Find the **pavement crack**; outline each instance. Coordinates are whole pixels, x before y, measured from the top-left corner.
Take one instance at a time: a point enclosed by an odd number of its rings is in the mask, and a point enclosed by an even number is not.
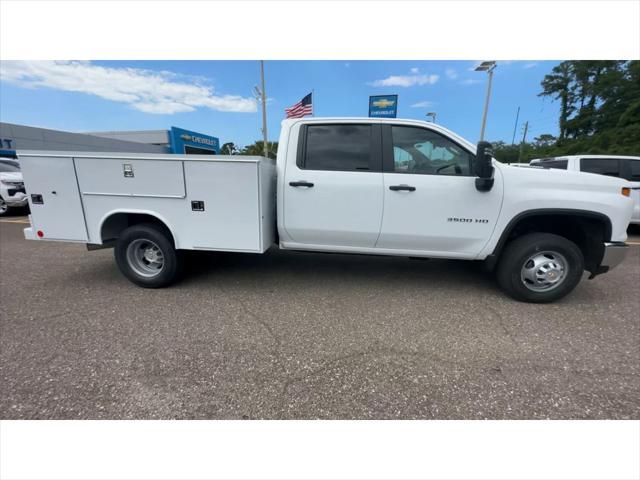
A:
[[[278,353],[281,345],[281,341],[279,337],[270,325],[247,307],[245,303],[241,301],[239,304],[243,311],[257,323],[266,330],[269,335],[273,340],[274,344],[274,350]]]
[[[303,381],[308,378],[316,376],[332,370],[345,362],[364,357],[368,355],[375,357],[387,355],[398,356],[408,356],[425,358],[430,359],[436,362],[459,366],[458,362],[446,360],[436,355],[425,352],[410,350],[405,350],[380,346],[377,341],[368,348],[348,354],[329,359],[320,367],[305,373],[301,375],[289,377],[286,381],[281,392],[283,405],[289,389],[293,384]]]
[[[504,319],[501,314],[492,307],[486,304],[485,307],[492,315],[496,319],[498,324],[503,331],[507,337],[514,345],[519,345],[515,338],[512,332],[510,331],[505,323]]]

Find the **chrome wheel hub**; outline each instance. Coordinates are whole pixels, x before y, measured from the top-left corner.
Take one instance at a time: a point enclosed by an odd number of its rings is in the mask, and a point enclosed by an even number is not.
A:
[[[147,248],[144,252],[144,257],[149,263],[153,263],[158,261],[159,257],[158,252],[151,248]]]
[[[564,256],[556,252],[550,251],[537,252],[526,260],[521,270],[521,280],[528,289],[537,292],[549,291],[556,288],[563,283],[566,278],[568,271],[568,264]]]
[[[150,240],[144,239],[137,239],[130,243],[127,248],[126,254],[127,260],[132,269],[138,274],[144,277],[153,277],[159,274],[162,270],[164,266],[164,257],[162,251],[157,244]]]
[[[7,212],[8,208],[7,204],[4,199],[0,198],[0,213],[2,213],[2,214]]]

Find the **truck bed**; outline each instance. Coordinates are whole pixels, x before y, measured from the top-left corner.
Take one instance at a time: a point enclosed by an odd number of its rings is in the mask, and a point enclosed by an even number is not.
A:
[[[109,241],[109,219],[119,214],[128,213],[152,215],[171,229],[177,249],[236,251],[262,253],[273,244],[275,236],[275,166],[272,160],[256,156],[222,156],[79,152],[21,151],[18,155],[29,196],[32,228],[25,231],[27,238],[46,240],[72,241],[99,245]]]

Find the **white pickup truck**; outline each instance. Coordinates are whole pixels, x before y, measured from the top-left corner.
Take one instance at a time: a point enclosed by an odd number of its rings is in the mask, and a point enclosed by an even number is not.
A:
[[[521,301],[549,303],[571,292],[587,270],[593,276],[603,273],[620,263],[626,254],[626,230],[633,209],[626,180],[557,170],[516,168],[494,161],[489,143],[480,142],[477,147],[450,131],[435,124],[412,120],[356,118],[304,118],[282,122],[277,162],[262,157],[18,151],[31,207],[31,227],[24,230],[26,239],[80,242],[92,248],[115,247],[115,259],[124,276],[142,287],[163,287],[174,281],[180,272],[181,250],[208,250],[263,253],[276,242],[281,249],[484,261],[507,294]]]

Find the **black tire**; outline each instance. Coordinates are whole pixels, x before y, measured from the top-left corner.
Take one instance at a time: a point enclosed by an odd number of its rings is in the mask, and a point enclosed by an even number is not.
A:
[[[557,235],[546,233],[533,233],[516,238],[506,246],[500,257],[496,272],[498,282],[503,291],[516,300],[533,303],[547,303],[555,301],[569,294],[581,280],[584,269],[584,259],[581,251],[576,244],[565,238]],[[533,288],[544,288],[543,286],[539,286],[527,279],[522,278],[525,265],[532,266],[527,261],[538,253],[548,252],[552,253],[548,258],[554,259],[553,253],[557,254],[566,267],[561,281],[556,285],[545,291],[534,291]],[[553,275],[558,275],[554,271]]]
[[[0,195],[0,217],[7,215],[8,215],[10,209],[3,198]]]
[[[132,282],[142,287],[149,288],[159,288],[167,286],[174,282],[179,276],[182,264],[180,256],[174,247],[173,242],[167,232],[153,224],[136,224],[125,229],[118,238],[114,251],[116,262],[121,272]],[[138,247],[140,252],[145,251],[145,245],[152,250],[155,259],[162,258],[161,267],[158,261],[148,262],[145,257],[136,261]],[[147,269],[143,262],[147,262]]]

